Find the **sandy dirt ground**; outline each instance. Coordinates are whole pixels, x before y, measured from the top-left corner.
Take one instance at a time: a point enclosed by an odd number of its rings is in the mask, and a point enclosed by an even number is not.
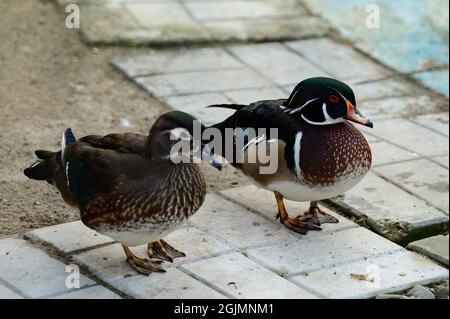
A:
[[[108,47],[92,48],[83,43],[77,30],[65,29],[65,11],[48,0],[0,0],[0,192],[0,237],[36,228],[79,219],[78,214],[65,205],[56,190],[46,183],[27,180],[22,173],[23,169],[34,162],[34,149],[58,150],[61,132],[71,126],[77,136],[129,131],[146,133],[156,118],[169,110],[130,82],[109,64],[113,57],[149,50],[143,48],[137,49]],[[210,192],[249,183],[245,177],[226,164],[222,173],[202,164]],[[132,126],[125,129],[121,124],[121,119],[127,119]]]

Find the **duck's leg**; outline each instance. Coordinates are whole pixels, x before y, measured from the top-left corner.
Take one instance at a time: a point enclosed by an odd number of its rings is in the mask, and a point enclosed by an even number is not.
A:
[[[161,260],[155,259],[150,259],[140,258],[134,255],[130,249],[126,246],[122,245],[123,248],[126,256],[128,264],[136,271],[141,274],[148,275],[149,275],[154,272],[166,272],[165,270],[159,267],[159,266],[162,262]]]
[[[148,255],[152,258],[156,258],[164,260],[171,262],[173,262],[173,259],[186,256],[184,253],[179,251],[173,247],[163,240],[161,239],[162,240],[156,242],[150,243],[148,245]]]
[[[293,218],[289,217],[285,207],[282,194],[274,191],[278,207],[278,213],[276,218],[279,218],[281,223],[289,229],[295,232],[302,234],[306,234],[310,230],[320,230],[322,229],[311,221],[313,220],[308,220],[308,218],[298,219],[300,218]]]
[[[317,201],[313,201],[311,202],[310,203],[310,207],[308,211],[303,215],[299,215],[297,218],[301,220],[306,219],[304,218],[309,219],[316,225],[320,226],[321,224],[328,223],[337,223],[340,221],[339,220],[331,215],[326,213],[319,208],[318,203]]]

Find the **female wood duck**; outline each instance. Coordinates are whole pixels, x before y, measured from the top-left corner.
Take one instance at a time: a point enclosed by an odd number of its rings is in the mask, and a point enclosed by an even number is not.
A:
[[[318,206],[317,201],[330,198],[344,193],[356,185],[367,173],[371,166],[371,150],[365,138],[349,121],[361,124],[373,128],[372,122],[362,116],[356,107],[355,96],[351,88],[338,80],[322,77],[308,79],[298,84],[288,99],[255,102],[249,105],[213,105],[209,107],[222,107],[236,109],[235,113],[224,121],[212,126],[219,129],[224,137],[226,128],[235,129],[235,147],[237,138],[246,140],[245,147],[241,149],[243,162],[237,163],[237,152],[233,152],[233,158],[227,159],[240,169],[258,186],[274,192],[278,207],[278,216],[282,224],[293,231],[304,234],[311,230],[320,230],[321,223],[336,223],[338,220],[322,211]],[[260,169],[265,165],[256,154],[263,146],[265,151],[267,145],[269,150],[277,150],[278,169],[272,174],[262,174]],[[282,198],[298,201],[310,201],[310,208],[308,212],[295,218],[288,217]],[[239,136],[245,135],[248,128],[256,130],[260,128],[266,129],[267,135],[251,138]],[[278,138],[271,138],[269,128],[278,128]],[[256,159],[252,163],[248,160],[251,155]]]
[[[122,244],[128,263],[139,273],[165,272],[159,265],[164,260],[171,261],[175,258],[185,256],[162,239],[198,210],[204,201],[206,189],[204,179],[197,165],[189,161],[178,163],[186,156],[191,157],[193,153],[170,152],[175,143],[184,143],[192,151],[194,117],[182,112],[169,112],[158,119],[151,129],[148,136],[130,133],[101,136],[86,136],[77,141],[69,128],[64,132],[62,140],[62,150],[57,152],[43,151],[39,150],[35,152],[40,160],[24,170],[24,174],[31,179],[44,180],[56,186],[66,203],[80,210],[82,222],[88,227],[117,241]],[[134,255],[128,247],[148,243],[148,259],[140,258]],[[215,167],[221,169],[220,164],[210,157],[206,159]]]

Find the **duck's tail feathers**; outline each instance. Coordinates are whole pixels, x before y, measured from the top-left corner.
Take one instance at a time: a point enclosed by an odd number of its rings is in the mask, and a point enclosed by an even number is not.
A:
[[[209,108],[224,108],[236,110],[239,110],[243,108],[248,107],[248,105],[238,104],[216,104],[214,105],[210,105],[206,107]]]

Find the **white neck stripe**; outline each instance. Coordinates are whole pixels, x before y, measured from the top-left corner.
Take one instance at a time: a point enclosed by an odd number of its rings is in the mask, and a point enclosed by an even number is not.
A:
[[[333,119],[330,121],[318,122],[312,121],[308,119],[302,114],[301,113],[301,117],[308,123],[312,125],[329,125],[344,122],[344,120],[343,118]]]

